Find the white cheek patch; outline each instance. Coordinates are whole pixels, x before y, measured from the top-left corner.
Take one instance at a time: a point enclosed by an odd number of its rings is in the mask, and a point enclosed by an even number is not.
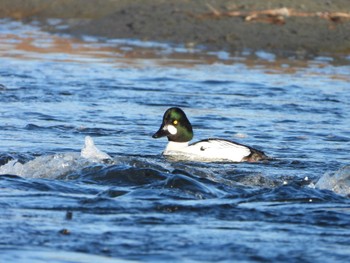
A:
[[[167,129],[171,135],[173,135],[177,134],[177,128],[172,125],[167,125]]]

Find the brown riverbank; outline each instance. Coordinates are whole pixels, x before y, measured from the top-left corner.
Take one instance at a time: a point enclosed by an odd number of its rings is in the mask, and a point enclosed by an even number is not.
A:
[[[268,1],[238,0],[233,1],[221,0],[210,1],[182,0],[169,1],[165,0],[59,0],[1,0],[0,5],[0,17],[13,18],[28,22],[34,20],[42,21],[43,29],[54,32],[65,32],[75,36],[90,35],[109,38],[123,38],[167,42],[192,46],[205,46],[210,49],[215,50],[241,51],[245,49],[270,51],[277,54],[288,53],[294,53],[306,55],[333,54],[350,54],[350,2],[346,0],[324,0],[312,1],[272,0]],[[47,18],[61,18],[60,22],[53,24],[48,22]]]

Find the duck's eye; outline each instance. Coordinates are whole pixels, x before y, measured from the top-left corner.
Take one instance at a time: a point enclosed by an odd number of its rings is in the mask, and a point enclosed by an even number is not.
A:
[[[173,122],[174,125],[177,125],[178,123],[177,119],[176,121],[175,119]]]

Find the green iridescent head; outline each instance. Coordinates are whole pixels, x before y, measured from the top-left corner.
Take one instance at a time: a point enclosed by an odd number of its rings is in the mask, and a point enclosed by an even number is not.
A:
[[[193,138],[193,134],[192,127],[184,112],[180,108],[174,107],[168,109],[165,113],[163,117],[163,121],[160,128],[152,137],[154,138],[158,138],[162,137],[167,136],[169,141],[180,142],[189,142]]]

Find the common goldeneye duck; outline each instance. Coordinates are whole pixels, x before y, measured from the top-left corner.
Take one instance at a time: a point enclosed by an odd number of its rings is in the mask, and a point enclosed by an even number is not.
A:
[[[213,161],[243,162],[246,161],[251,162],[269,159],[263,152],[235,142],[223,139],[208,139],[189,144],[193,137],[193,133],[192,126],[183,110],[182,109],[175,107],[168,109],[164,114],[162,123],[160,128],[152,137],[154,138],[167,137],[169,142],[163,154],[169,156],[183,157],[187,159],[199,161]]]

